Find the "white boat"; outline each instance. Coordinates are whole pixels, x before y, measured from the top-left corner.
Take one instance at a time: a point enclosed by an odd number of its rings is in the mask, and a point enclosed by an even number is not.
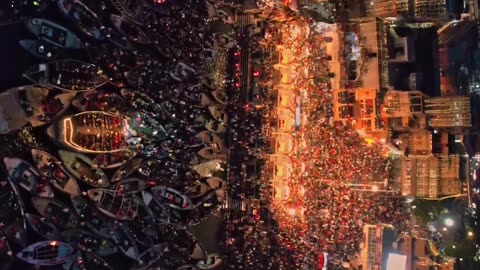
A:
[[[74,49],[79,49],[83,47],[83,43],[76,35],[66,28],[46,19],[40,18],[33,18],[25,21],[25,25],[28,30],[36,36],[41,39],[53,45],[61,48]]]
[[[140,166],[143,160],[142,158],[134,158],[128,162],[117,170],[112,177],[111,182],[113,183],[121,180],[135,172]]]
[[[15,184],[19,186],[32,194],[37,196],[44,197],[53,198],[54,196],[52,189],[48,184],[48,183],[43,181],[38,171],[31,165],[27,162],[18,158],[14,158],[4,157],[4,163],[9,174],[10,180]]]
[[[106,77],[102,75],[101,70],[93,64],[88,63],[76,60],[60,60],[51,62],[38,64],[29,68],[23,73],[23,77],[35,83],[48,88],[56,88],[64,91],[79,92],[92,91],[105,84],[109,81]]]
[[[98,111],[88,111],[61,118],[55,125],[51,125],[47,131],[48,135],[60,143],[69,148],[78,152],[93,154],[98,154],[120,152],[131,154],[127,140],[128,132],[126,131],[129,119],[115,114]]]
[[[65,151],[60,149],[59,154],[60,158],[67,169],[75,178],[93,187],[109,187],[109,182],[106,176],[103,171],[99,168],[94,168],[93,161],[85,155],[73,152]]]
[[[87,190],[87,194],[90,200],[92,200],[100,211],[106,215],[112,218],[119,220],[132,220],[136,217],[137,213],[137,205],[133,202],[132,198],[126,197],[125,194],[118,192],[114,190],[99,188]]]
[[[66,243],[53,240],[51,241],[44,241],[35,243],[27,247],[17,254],[17,258],[28,263],[40,266],[51,266],[63,264],[67,262],[75,255],[75,251],[73,247]]]
[[[103,40],[103,34],[101,30],[103,27],[97,15],[84,4],[78,0],[57,0],[59,8],[63,15],[70,19],[83,33],[89,36],[99,40]]]
[[[32,149],[32,158],[36,166],[42,175],[51,179],[52,186],[61,191],[68,194],[73,195],[80,195],[81,192],[77,182],[67,171],[61,164],[61,163],[57,158],[46,152],[38,149]]]
[[[49,222],[45,219],[36,215],[28,213],[27,214],[26,212],[25,217],[29,225],[36,234],[45,239],[52,240],[58,239],[60,232],[56,227],[55,225]]]
[[[213,118],[217,121],[224,124],[227,123],[228,119],[228,117],[225,111],[221,110],[216,106],[214,105],[212,105],[208,107],[208,110]]]
[[[150,44],[152,41],[145,33],[137,23],[133,21],[128,18],[112,14],[110,17],[112,23],[115,28],[133,42],[144,44]]]
[[[151,188],[151,192],[156,200],[166,204],[172,208],[179,210],[191,210],[195,208],[195,206],[189,198],[178,191],[174,189],[163,186],[156,186]]]

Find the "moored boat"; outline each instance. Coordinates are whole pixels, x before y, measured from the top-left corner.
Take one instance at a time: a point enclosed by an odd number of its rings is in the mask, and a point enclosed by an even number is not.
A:
[[[32,205],[37,211],[40,215],[60,229],[64,229],[69,228],[75,226],[76,220],[77,222],[77,217],[73,211],[66,205],[62,202],[58,200],[49,198],[43,198],[38,196],[32,198]]]
[[[151,40],[145,33],[137,23],[133,21],[128,18],[112,14],[110,18],[113,25],[118,31],[124,35],[130,40],[137,43],[144,44],[150,44]]]
[[[61,150],[60,149],[59,154],[60,158],[67,169],[72,175],[81,181],[93,187],[109,187],[109,182],[104,173],[101,169],[95,168],[92,160],[86,156],[82,154]]]
[[[25,39],[27,40],[21,40],[19,41],[19,45],[25,50],[34,56],[43,60],[50,60],[50,61],[57,58],[57,56],[58,48],[51,44],[45,41],[41,40]]]
[[[163,253],[168,247],[167,243],[162,243],[160,244],[154,245],[147,249],[139,255],[137,264],[135,266],[135,270],[144,270],[148,269],[156,263],[161,257]]]
[[[88,270],[92,269],[99,270],[114,270],[114,268],[106,261],[102,258],[98,256],[93,253],[87,251],[85,252],[78,252],[74,260],[70,269],[71,270]]]
[[[112,238],[118,246],[118,247],[122,252],[124,255],[134,260],[137,260],[140,253],[138,247],[134,238],[131,234],[129,230],[125,226],[116,224],[114,229],[113,227],[113,229]]]
[[[72,105],[79,110],[83,112],[86,111],[97,111],[112,112],[112,113],[120,111],[126,104],[124,99],[120,95],[113,93],[102,91],[93,91],[91,92],[86,92],[79,95],[72,101]]]
[[[111,229],[108,222],[107,217],[96,208],[96,207],[81,196],[72,196],[71,199],[72,205],[75,211],[80,218],[82,223],[81,224],[85,225],[88,229],[96,234],[109,239]]]
[[[75,255],[74,248],[70,245],[66,243],[52,240],[54,241],[44,241],[35,243],[27,247],[17,254],[17,258],[28,263],[40,266],[51,266],[63,264],[65,263]]]
[[[83,45],[81,41],[76,35],[66,28],[46,19],[40,18],[35,18],[25,21],[25,25],[29,31],[39,38],[53,45],[61,48],[74,49],[79,49],[83,47]]]
[[[130,155],[132,153],[128,151],[129,146],[126,139],[128,133],[126,129],[128,125],[128,119],[115,114],[98,111],[87,111],[63,118],[58,121],[56,125],[52,125],[47,131],[48,134],[62,144],[78,152],[96,154],[119,152],[124,152]]]
[[[133,220],[136,216],[137,206],[130,197],[127,197],[123,194],[114,190],[99,188],[87,190],[87,194],[90,200],[94,202],[94,203],[101,212],[110,217],[119,220]]]
[[[222,189],[226,189],[227,187],[227,186],[224,180],[219,177],[210,177],[206,179],[206,183],[208,184],[211,189],[215,190]]]
[[[25,217],[25,206],[18,187],[10,181],[6,180],[0,182],[0,220],[3,221],[3,226],[0,230],[9,242],[13,245],[17,245],[23,247],[27,245],[27,241],[28,239],[26,231],[27,227]]]
[[[143,160],[142,158],[133,158],[117,170],[112,177],[111,182],[113,183],[121,180],[129,176],[137,170],[140,166]]]
[[[118,192],[120,193],[127,194],[131,194],[138,193],[146,189],[150,186],[148,182],[142,179],[131,177],[133,178],[126,178],[120,181],[113,184],[112,188]]]
[[[213,118],[217,121],[224,124],[227,123],[228,117],[226,113],[222,110],[220,110],[217,106],[213,105],[212,105],[208,107],[208,110]]]
[[[73,195],[79,195],[81,191],[76,181],[67,171],[61,164],[61,163],[57,158],[46,152],[38,149],[32,149],[32,158],[36,166],[42,175],[50,179],[52,186],[61,191],[68,194]]]
[[[154,195],[150,192],[146,191],[142,191],[142,199],[144,203],[152,213],[156,221],[161,224],[164,223],[169,223],[171,218],[169,208],[159,201],[155,199]]]
[[[38,64],[27,69],[23,74],[24,77],[36,84],[49,88],[57,88],[64,91],[78,92],[91,91],[107,83],[108,79],[104,76],[102,74],[101,70],[92,64],[76,60],[60,60],[51,62]]]
[[[209,254],[206,259],[202,260],[197,263],[197,267],[202,270],[206,270],[217,269],[223,264],[223,259],[220,255],[216,254]]]
[[[2,230],[0,230],[0,265],[7,265],[12,262],[13,256],[13,252],[11,248],[10,244],[6,236]]]
[[[223,105],[227,105],[228,103],[228,96],[225,94],[226,93],[218,90],[214,90],[216,91],[212,91],[211,93],[215,101]]]
[[[213,103],[212,102],[212,101],[207,94],[203,93],[194,92],[192,93],[185,92],[185,96],[192,101],[193,101],[193,105],[200,107],[206,107]]]
[[[59,238],[60,232],[55,225],[47,221],[46,219],[36,215],[29,213],[25,213],[25,217],[30,227],[37,235],[45,239],[50,240],[54,240]]]
[[[55,196],[51,188],[46,181],[42,178],[37,170],[31,165],[27,162],[18,158],[14,158],[4,157],[4,163],[8,172],[10,177],[9,179],[15,184],[19,186],[34,195],[51,198]]]
[[[220,151],[223,151],[224,149],[224,142],[222,138],[213,132],[207,130],[203,130],[197,134],[197,137],[199,137],[205,145],[212,146]]]
[[[98,155],[93,159],[93,163],[97,166],[103,169],[115,169],[121,167],[121,166],[126,164],[130,160],[132,159],[135,153],[133,151],[129,150],[124,150],[126,151],[121,151],[109,153],[103,153]]]
[[[10,89],[0,94],[0,134],[6,134],[12,131],[17,130],[29,123],[35,124],[34,126],[44,125],[46,122],[34,121],[31,120],[37,120],[41,116],[45,114],[42,109],[42,105],[48,95],[49,90],[45,88],[32,85],[28,85]]]
[[[92,252],[99,256],[108,256],[113,254],[117,252],[117,248],[113,242],[107,239],[94,234],[85,230],[77,229],[71,229],[62,232],[60,236],[61,236],[62,241],[68,242],[70,244],[78,250],[87,251]]]
[[[221,133],[225,132],[226,128],[225,125],[214,120],[210,120],[205,123],[205,127],[208,131],[216,133]]]
[[[101,40],[103,39],[103,35],[101,30],[103,27],[97,15],[84,4],[78,0],[57,0],[59,8],[63,15],[72,20],[77,27],[85,34],[96,39]]]
[[[206,159],[217,159],[226,160],[226,155],[227,154],[223,153],[216,148],[212,147],[204,147],[198,151],[198,155],[203,158]]]
[[[186,189],[185,194],[187,196],[192,199],[200,197],[204,195],[211,189],[209,185],[205,183],[202,183],[197,181],[194,185],[191,186]]]
[[[164,203],[173,208],[179,210],[191,210],[195,208],[195,206],[189,198],[177,190],[163,186],[154,186],[150,190],[156,200],[160,202]]]

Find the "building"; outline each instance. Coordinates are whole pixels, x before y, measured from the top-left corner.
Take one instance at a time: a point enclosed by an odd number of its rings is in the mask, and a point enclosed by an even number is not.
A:
[[[378,270],[385,269],[388,254],[389,254],[395,239],[395,234],[393,226],[385,224],[378,224],[376,225],[365,225],[363,229],[364,238],[363,241],[363,247],[360,252],[360,256],[363,268],[364,269],[374,270]]]
[[[373,0],[371,1],[366,1],[365,5],[366,9],[367,16],[372,17],[395,17],[401,15],[409,15],[409,0]]]
[[[441,270],[454,270],[454,262],[442,259],[438,256],[440,255],[438,250],[434,243],[426,239],[402,234],[397,239],[393,245],[393,250],[389,257],[389,261],[387,264],[386,270],[429,270],[433,268]],[[398,258],[404,259],[400,261]]]
[[[438,97],[425,99],[425,113],[430,117],[429,124],[432,128],[446,129],[467,128],[472,126],[471,107],[471,99],[467,96],[457,96],[455,97]]]
[[[400,91],[390,90],[385,94],[381,112],[381,116],[384,122],[388,123],[388,127],[395,131],[404,131],[410,128],[426,128],[426,117],[423,111],[423,104],[424,96],[422,92],[418,91]]]

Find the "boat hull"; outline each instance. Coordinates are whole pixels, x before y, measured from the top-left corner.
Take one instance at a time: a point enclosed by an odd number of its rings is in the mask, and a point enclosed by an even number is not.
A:
[[[67,169],[74,177],[78,179],[84,183],[93,187],[99,187],[101,188],[109,186],[109,182],[106,176],[102,170],[98,168],[93,170],[93,161],[85,155],[68,151],[60,150],[59,155],[64,165]]]

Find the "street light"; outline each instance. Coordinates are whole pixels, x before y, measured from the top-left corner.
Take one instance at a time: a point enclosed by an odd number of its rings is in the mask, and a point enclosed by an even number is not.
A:
[[[474,237],[472,236],[474,235],[472,231],[468,231],[468,234],[466,234],[470,237]]]

